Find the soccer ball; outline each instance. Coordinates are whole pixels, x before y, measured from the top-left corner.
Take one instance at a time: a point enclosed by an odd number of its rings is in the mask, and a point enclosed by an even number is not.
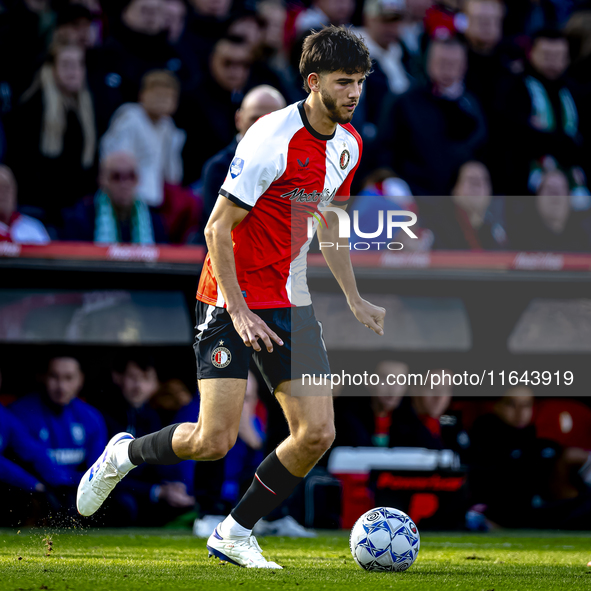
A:
[[[350,538],[350,548],[355,562],[365,570],[376,571],[403,571],[407,569],[413,564],[417,557],[420,545],[420,537],[417,527],[410,517],[403,512],[393,508],[381,507],[367,512],[358,519],[351,531]]]

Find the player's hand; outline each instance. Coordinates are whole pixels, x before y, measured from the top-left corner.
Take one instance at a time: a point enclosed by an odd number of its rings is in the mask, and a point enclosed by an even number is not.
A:
[[[281,346],[284,344],[280,337],[268,327],[266,323],[256,314],[246,308],[237,312],[229,312],[236,330],[242,339],[246,346],[252,347],[256,352],[261,351],[261,347],[257,339],[262,340],[268,352],[273,352],[273,341]]]
[[[380,336],[384,336],[384,322],[386,311],[383,307],[376,306],[365,300],[361,299],[359,302],[351,305],[351,309],[356,318],[363,324]]]

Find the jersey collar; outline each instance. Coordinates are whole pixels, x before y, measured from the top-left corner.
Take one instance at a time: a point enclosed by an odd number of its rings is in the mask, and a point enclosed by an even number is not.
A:
[[[304,106],[305,100],[303,100],[298,103],[298,109],[304,126],[310,134],[314,137],[319,140],[328,141],[333,139],[336,133],[336,128],[332,134],[328,135],[323,135],[319,133],[313,128],[308,119],[305,110]]]

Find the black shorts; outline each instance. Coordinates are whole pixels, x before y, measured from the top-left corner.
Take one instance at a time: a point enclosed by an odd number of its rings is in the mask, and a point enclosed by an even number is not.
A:
[[[225,308],[212,306],[198,300],[196,305],[197,333],[194,345],[197,363],[197,379],[233,378],[247,379],[252,355],[271,393],[282,381],[300,379],[304,374],[315,375],[330,375],[330,367],[322,333],[322,325],[315,317],[312,305],[301,307],[252,310],[284,341],[283,347],[273,343],[273,352],[269,354],[260,338],[261,351],[257,352],[251,347],[247,347],[236,331],[230,317]]]

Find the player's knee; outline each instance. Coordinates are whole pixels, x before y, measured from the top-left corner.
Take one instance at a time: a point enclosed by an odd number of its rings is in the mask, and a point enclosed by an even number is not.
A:
[[[334,423],[326,423],[324,424],[316,425],[306,430],[303,439],[302,444],[307,453],[311,457],[320,457],[329,449],[333,442],[335,437]]]
[[[235,444],[236,437],[232,437],[227,432],[211,433],[207,433],[197,430],[194,436],[191,440],[190,451],[190,459],[205,461],[210,461],[222,459]]]
[[[230,450],[234,446],[236,439],[229,436],[225,432],[217,435],[211,436],[201,442],[198,450],[196,450],[195,459],[206,460],[216,460],[224,458]]]

